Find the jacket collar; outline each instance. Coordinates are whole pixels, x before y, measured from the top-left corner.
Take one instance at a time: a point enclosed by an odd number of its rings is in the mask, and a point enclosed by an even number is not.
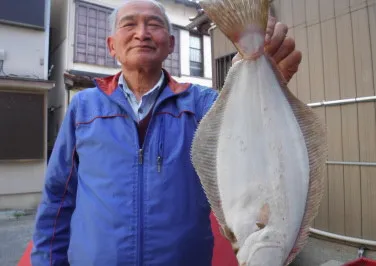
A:
[[[117,74],[103,78],[96,78],[95,81],[99,89],[103,91],[105,94],[110,95],[115,91],[118,86],[118,84],[119,78],[122,73],[121,71],[117,73]],[[171,75],[164,69],[162,69],[164,72],[167,79],[167,85],[174,94],[177,94],[183,92],[188,89],[191,84],[189,83],[180,83],[173,79]]]

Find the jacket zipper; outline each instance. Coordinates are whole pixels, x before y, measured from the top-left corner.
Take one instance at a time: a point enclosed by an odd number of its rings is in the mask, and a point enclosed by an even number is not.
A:
[[[139,198],[138,215],[139,219],[138,220],[138,239],[137,258],[137,265],[142,265],[143,251],[143,234],[144,236],[143,227],[143,176],[143,147],[139,147],[141,148],[138,151],[138,172],[139,170],[138,179],[138,190]]]
[[[163,155],[164,141],[164,119],[162,115],[160,123],[159,139],[158,148],[157,165],[157,170],[159,174],[161,171],[163,159]]]
[[[144,220],[143,213],[143,171],[144,151],[144,147],[147,140],[148,132],[151,124],[155,116],[155,111],[162,101],[160,103],[157,102],[152,111],[152,115],[150,119],[149,124],[146,130],[145,135],[144,141],[142,145],[138,151],[138,164],[139,176],[138,174],[139,182],[138,192],[139,194],[139,208],[138,213],[139,217],[138,228],[138,237],[137,260],[137,265],[143,265],[142,259],[143,257],[143,238],[144,234],[143,229],[143,224]],[[163,142],[162,137],[164,137],[164,134],[160,134],[159,140],[159,144],[157,162],[157,170],[160,170],[162,164],[163,156],[162,158],[163,152]],[[163,119],[160,128],[164,130],[163,123]],[[138,132],[136,127],[136,134],[138,137]],[[167,97],[164,101],[171,97]],[[137,142],[139,141],[137,137]],[[176,94],[175,97],[179,94]]]

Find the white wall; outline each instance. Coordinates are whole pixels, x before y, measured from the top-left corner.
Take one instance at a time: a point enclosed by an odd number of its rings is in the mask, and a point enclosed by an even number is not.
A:
[[[45,58],[45,49],[49,49],[45,45],[45,32],[43,31],[17,26],[2,24],[0,22],[0,49],[5,50],[5,59],[3,64],[3,71],[10,76],[11,74],[24,76],[31,78],[47,79],[44,66],[48,62],[48,58]]]
[[[204,77],[210,79],[212,79],[212,61],[211,44],[211,40],[210,36],[208,36],[204,35],[203,38],[204,57]]]
[[[190,23],[189,18],[192,17],[196,16],[197,13],[195,9],[196,8],[188,7],[182,4],[178,4],[173,1],[169,0],[161,0],[158,2],[161,2],[164,6],[166,10],[166,12],[171,22],[171,23],[182,26],[185,26]]]
[[[172,77],[179,82],[185,82],[202,85],[203,86],[212,87],[212,80],[210,79],[201,78],[197,77],[187,76],[183,76],[179,77]]]
[[[189,60],[190,62],[189,52],[189,48],[190,36],[189,31],[184,30],[180,30],[180,59],[181,71],[181,75],[185,75],[189,76],[190,74],[190,67]]]

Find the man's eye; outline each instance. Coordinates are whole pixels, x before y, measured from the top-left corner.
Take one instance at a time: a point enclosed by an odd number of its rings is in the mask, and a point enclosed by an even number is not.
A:
[[[149,22],[148,25],[152,27],[162,27],[161,23],[153,21],[151,22]]]
[[[126,24],[122,24],[121,27],[121,28],[126,27],[131,27],[135,25],[135,23],[124,23]]]

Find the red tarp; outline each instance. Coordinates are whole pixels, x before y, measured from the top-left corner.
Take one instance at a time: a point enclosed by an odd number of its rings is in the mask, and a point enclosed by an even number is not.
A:
[[[357,259],[353,261],[347,263],[342,266],[376,266],[376,262],[375,260],[371,260],[367,258],[362,257],[362,258]]]

